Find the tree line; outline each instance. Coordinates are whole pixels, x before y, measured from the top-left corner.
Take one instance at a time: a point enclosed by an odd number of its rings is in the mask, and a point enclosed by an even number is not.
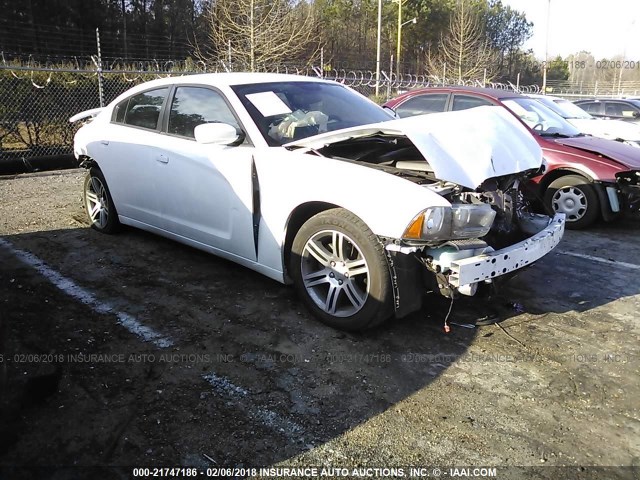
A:
[[[302,65],[323,63],[324,68],[374,70],[377,44],[378,0],[0,0],[0,50],[6,56],[31,56],[35,58],[84,57],[96,54],[96,27],[100,32],[102,58],[127,60],[148,59],[197,60],[209,64],[223,64],[234,69],[257,70],[279,64]],[[512,80],[519,74],[521,83],[535,83],[541,79],[541,65],[531,52],[523,50],[522,45],[532,34],[533,25],[523,14],[497,0],[382,0],[381,38],[382,70],[465,79]],[[402,19],[400,61],[397,57],[398,15]]]

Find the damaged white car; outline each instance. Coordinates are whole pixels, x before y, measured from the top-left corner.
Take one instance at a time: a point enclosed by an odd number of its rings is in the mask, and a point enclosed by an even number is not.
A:
[[[436,291],[447,297],[471,295],[497,278],[525,267],[555,248],[564,233],[564,218],[531,214],[519,191],[519,182],[542,169],[542,154],[535,140],[514,118],[495,107],[395,120],[382,108],[342,84],[311,78],[271,74],[209,74],[157,80],[136,86],[105,107],[73,116],[72,121],[89,119],[75,136],[75,155],[88,170],[84,191],[85,205],[93,228],[104,233],[114,233],[121,223],[141,228],[237,262],[280,282],[293,283],[311,312],[324,323],[349,331],[371,327],[392,316],[401,317],[420,308],[425,292]]]

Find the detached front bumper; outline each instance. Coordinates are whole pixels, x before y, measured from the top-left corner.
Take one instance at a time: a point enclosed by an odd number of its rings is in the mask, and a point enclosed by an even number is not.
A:
[[[556,214],[545,228],[527,239],[523,241],[500,250],[458,260],[452,262],[447,277],[449,284],[457,289],[463,286],[475,284],[509,273],[529,265],[542,257],[554,249],[563,237],[565,226],[565,214]]]

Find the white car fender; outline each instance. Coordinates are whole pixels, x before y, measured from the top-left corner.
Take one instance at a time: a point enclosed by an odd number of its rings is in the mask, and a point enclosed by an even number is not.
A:
[[[262,149],[255,154],[255,160],[261,200],[261,217],[258,262],[278,269],[282,268],[281,248],[285,241],[287,223],[291,214],[298,206],[310,202],[326,202],[346,209],[361,218],[376,235],[399,239],[409,224],[421,211],[433,206],[450,206],[449,202],[438,194],[408,180],[368,167],[341,160],[288,151],[284,149]],[[293,179],[302,177],[303,172],[309,181],[295,183]],[[355,184],[367,185],[367,189],[355,189]]]

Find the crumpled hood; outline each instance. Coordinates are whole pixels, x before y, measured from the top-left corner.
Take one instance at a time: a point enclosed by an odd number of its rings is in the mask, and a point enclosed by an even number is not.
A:
[[[542,152],[538,144],[529,131],[508,112],[499,106],[484,106],[462,111],[428,114],[331,132],[288,143],[284,147],[296,146],[316,149],[351,138],[362,137],[379,133],[404,135],[410,139],[432,167],[435,175],[438,179],[452,182],[474,189],[490,178],[502,176],[540,168],[542,161]]]
[[[563,145],[572,147],[607,157],[623,165],[630,169],[640,169],[640,150],[636,148],[617,141],[587,136],[582,137],[564,138],[553,139],[554,141]]]

